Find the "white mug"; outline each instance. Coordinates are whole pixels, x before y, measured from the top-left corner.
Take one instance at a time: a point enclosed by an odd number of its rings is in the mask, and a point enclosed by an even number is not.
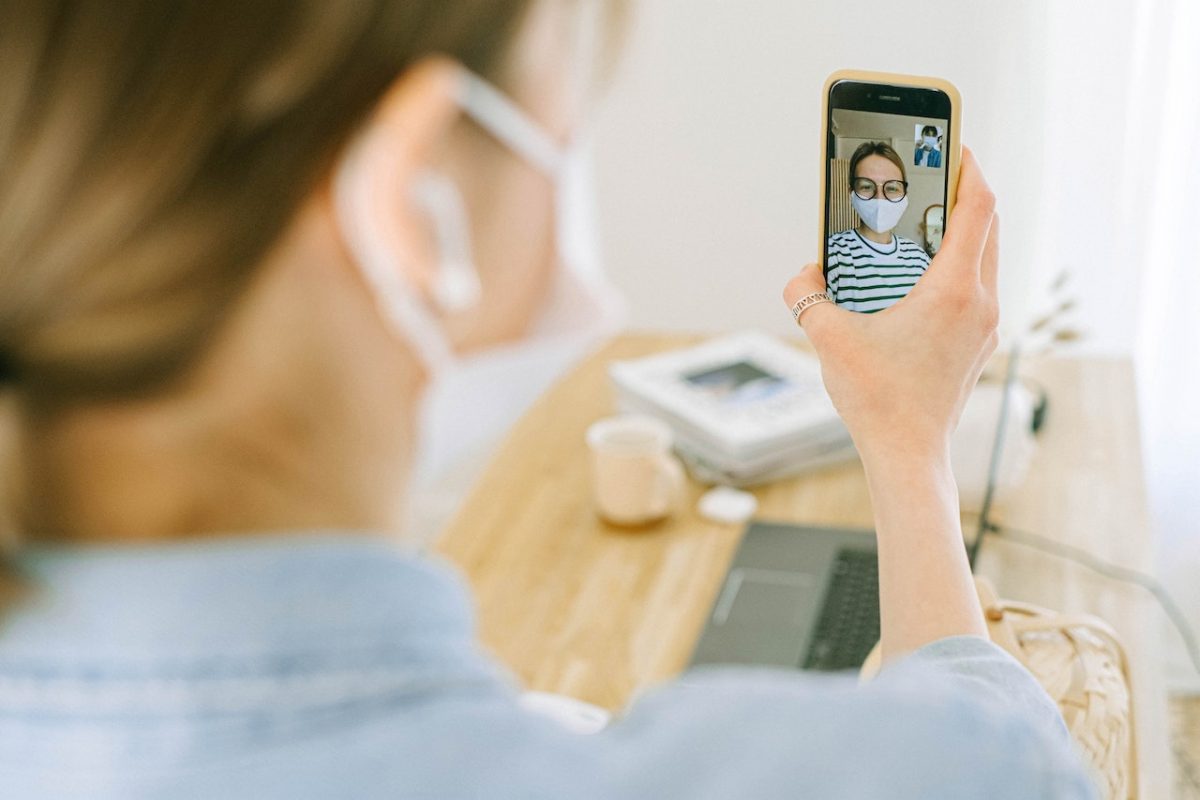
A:
[[[598,513],[604,519],[617,525],[636,526],[660,520],[674,513],[682,503],[685,480],[682,465],[671,453],[672,438],[670,427],[651,416],[625,415],[600,420],[589,427],[586,438],[592,457],[594,496]]]

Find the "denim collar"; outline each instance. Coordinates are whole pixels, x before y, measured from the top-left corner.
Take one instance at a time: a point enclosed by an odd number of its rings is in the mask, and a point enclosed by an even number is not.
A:
[[[17,605],[0,611],[0,707],[60,705],[73,710],[162,712],[174,707],[238,710],[264,704],[340,702],[382,691],[410,690],[447,681],[495,683],[499,673],[476,647],[470,598],[461,579],[448,567],[389,544],[381,538],[339,531],[245,536],[144,547],[35,548],[22,553],[17,564],[33,586],[30,595]]]

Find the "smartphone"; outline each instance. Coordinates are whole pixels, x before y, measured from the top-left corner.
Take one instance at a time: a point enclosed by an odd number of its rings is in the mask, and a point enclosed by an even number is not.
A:
[[[856,71],[838,71],[829,77],[823,91],[821,262],[830,298],[844,309],[867,313],[885,310],[908,294],[937,252],[954,203],[961,159],[961,98],[955,86],[942,79]]]

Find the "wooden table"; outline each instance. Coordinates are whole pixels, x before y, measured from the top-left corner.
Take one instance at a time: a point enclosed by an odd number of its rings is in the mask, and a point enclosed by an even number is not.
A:
[[[607,363],[693,343],[697,337],[670,335],[626,335],[611,343],[544,395],[514,428],[462,508],[434,546],[466,572],[478,601],[482,641],[531,688],[570,695],[613,710],[623,707],[638,690],[684,670],[742,534],[742,526],[710,523],[693,512],[695,501],[706,487],[690,484],[688,509],[669,521],[639,532],[614,528],[598,520],[591,505],[589,463],[583,434],[591,422],[615,412]],[[1042,359],[1025,362],[1021,373],[1040,382],[1050,394],[1050,407],[1039,450],[1025,486],[996,509],[1004,523],[1090,549],[1095,555],[1135,568],[1150,569],[1152,540],[1147,516],[1131,365],[1125,360]],[[1167,798],[1170,779],[1164,690],[1159,670],[1156,610],[1142,589],[1109,581],[1061,559],[992,536],[985,544],[976,570],[992,579],[1001,595],[1067,611],[1086,611],[1105,617],[1126,640],[1132,664],[1143,798]],[[760,518],[807,524],[871,527],[872,513],[862,467],[855,461],[757,489]]]

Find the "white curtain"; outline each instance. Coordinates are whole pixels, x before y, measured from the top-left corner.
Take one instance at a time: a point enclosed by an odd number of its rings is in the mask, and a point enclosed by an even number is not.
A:
[[[1159,570],[1194,626],[1200,627],[1200,479],[1200,310],[1196,306],[1200,294],[1200,125],[1200,4],[1193,0],[1142,0],[1135,80],[1142,86],[1141,100],[1132,111],[1134,127],[1139,131],[1148,179],[1145,193],[1134,205],[1142,210],[1142,224],[1134,226],[1142,246],[1139,262],[1131,272],[1142,285],[1136,352],[1148,492],[1159,539]],[[1200,676],[1190,667],[1176,633],[1167,631],[1168,681],[1176,689],[1200,690]]]
[[[1047,26],[1044,121],[1045,152],[1036,274],[1069,270],[1084,338],[1077,349],[1083,354],[1134,356],[1147,492],[1157,542],[1156,569],[1192,624],[1200,631],[1200,398],[1200,180],[1200,5],[1196,0],[1109,0],[1101,5],[1070,0],[1055,0],[1042,6],[1028,5],[1029,14],[1043,15]],[[1187,657],[1180,637],[1161,616],[1168,683],[1173,689],[1200,692],[1200,678]]]

